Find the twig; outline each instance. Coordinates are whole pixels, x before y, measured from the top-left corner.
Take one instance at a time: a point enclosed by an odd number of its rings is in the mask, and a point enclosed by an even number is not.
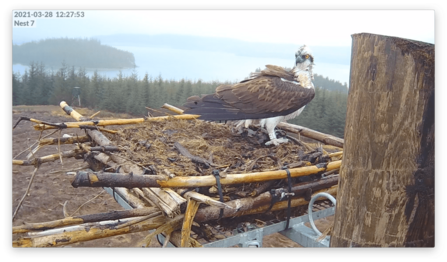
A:
[[[84,165],[86,166],[82,166],[74,169],[65,169],[57,170],[49,172],[49,174],[53,174],[57,173],[64,172],[76,171],[89,168],[89,165]]]
[[[114,228],[119,229],[129,226],[139,223],[156,216],[162,215],[162,212],[160,211],[156,212],[155,212],[152,214],[138,218],[137,218],[134,220],[129,221],[125,223],[118,225]]]
[[[24,200],[28,194],[32,183],[34,179],[36,173],[40,165],[37,165],[34,170],[29,182],[28,187],[25,193],[19,203],[13,215],[12,219],[14,222],[14,219]]]
[[[63,205],[63,211],[64,217],[69,217],[66,207],[68,202],[68,200],[66,200]]]
[[[172,232],[168,234],[167,234],[163,245],[162,248],[165,248],[169,242]]]
[[[62,135],[62,131],[60,129],[59,132],[60,133],[58,139],[58,150],[59,156],[61,163],[62,167],[63,166],[63,162],[62,157],[60,143],[60,139]]]
[[[274,161],[275,161],[278,167],[278,169],[280,169],[282,168],[282,164],[280,160],[276,157],[272,155],[263,155],[265,156],[261,156],[257,158],[250,164],[245,171],[249,170],[249,171],[253,170],[254,167],[258,160],[262,159],[260,158],[268,157],[272,159]]]
[[[13,129],[15,129],[15,128],[22,120],[26,120],[32,122],[44,125],[52,126],[58,128],[62,129],[68,127],[63,123],[52,123],[35,119],[27,117],[20,117],[20,118],[14,126]]]
[[[144,107],[148,110],[150,110],[164,115],[171,116],[173,115],[167,112],[165,112],[155,109],[148,107]]]
[[[33,156],[34,156],[34,152],[31,150],[30,149],[35,145],[40,142],[39,141],[38,139],[36,142],[24,150],[14,157],[12,158],[15,159],[23,153],[28,150],[30,150],[32,155]],[[59,130],[56,130],[51,133],[41,138],[42,139],[43,139],[53,134]]]
[[[87,118],[91,119],[99,114],[101,111],[99,111],[93,114],[89,117]]]
[[[298,134],[299,138],[298,139],[293,137],[289,135],[286,135],[286,137],[302,147],[303,147],[307,148],[305,149],[309,151],[315,150],[304,142],[302,140],[301,142],[300,134]]]
[[[191,159],[192,162],[199,163],[209,167],[210,166],[216,167],[219,166],[203,158],[196,156],[192,155],[189,151],[178,142],[175,142],[174,145],[175,148],[184,156],[190,159]]]
[[[78,209],[71,214],[70,217],[74,217],[72,216],[77,212],[86,204],[92,201],[97,198],[105,192],[106,191],[103,191],[97,195],[93,198],[87,201],[78,207]]]
[[[329,235],[333,229],[334,224],[333,223],[323,232],[322,233],[316,240],[316,242],[319,242],[326,238],[327,235]]]

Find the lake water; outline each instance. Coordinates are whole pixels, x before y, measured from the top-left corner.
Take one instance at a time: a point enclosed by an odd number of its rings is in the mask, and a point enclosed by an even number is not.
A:
[[[163,79],[169,79],[178,80],[183,79],[209,81],[229,81],[233,82],[242,80],[257,68],[264,68],[265,64],[270,64],[288,67],[294,66],[294,55],[289,59],[284,59],[268,57],[263,57],[259,58],[235,55],[230,53],[192,50],[184,50],[168,48],[159,48],[139,46],[114,46],[114,47],[134,53],[137,68],[133,68],[121,69],[123,76],[129,76],[133,73],[137,74],[139,79],[142,79],[147,72],[150,76],[154,78],[161,74]],[[349,83],[349,65],[322,63],[316,63],[314,69],[314,73],[329,77],[342,83],[346,82]],[[118,76],[120,69],[86,69],[88,76],[93,75],[94,70],[97,70],[99,74],[110,78],[114,78]],[[23,74],[29,67],[15,63],[13,66],[13,72]],[[47,68],[47,70],[52,70],[57,71],[57,68]]]

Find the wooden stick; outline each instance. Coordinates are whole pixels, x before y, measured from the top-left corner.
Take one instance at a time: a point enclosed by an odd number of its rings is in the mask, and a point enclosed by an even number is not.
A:
[[[167,109],[178,114],[183,114],[184,112],[185,111],[181,109],[166,103],[161,107]]]
[[[73,244],[74,243],[92,240],[102,238],[119,235],[150,230],[158,228],[166,223],[166,219],[162,216],[158,216],[141,223],[118,229],[103,227],[94,227],[77,231],[68,232],[47,236],[32,238],[27,237],[18,239],[17,241],[13,241],[13,247],[53,247]]]
[[[29,121],[32,122],[37,123],[40,125],[45,126],[49,126],[54,127],[51,129],[63,129],[67,127],[63,124],[65,123],[52,123],[44,121],[43,121],[36,119],[22,116],[16,123],[13,128],[13,129],[23,120]]]
[[[118,229],[120,225],[128,225],[132,222],[137,221],[141,222],[141,217],[132,217],[130,218],[126,218],[118,220],[109,220],[82,224],[59,228],[46,230],[37,232],[28,232],[27,236],[34,237],[40,237],[53,235],[67,232],[71,232],[84,230],[88,229],[92,227],[112,227],[116,229]]]
[[[211,175],[207,176],[181,177],[177,176],[166,181],[166,176],[156,175],[132,175],[112,173],[78,171],[72,183],[72,187],[124,187],[128,188],[141,187],[199,187],[216,185],[215,177]],[[271,171],[242,174],[229,174],[224,178],[219,179],[222,185],[223,185],[258,182],[272,180],[284,179],[287,178],[287,172],[284,170]],[[289,169],[291,177],[296,177],[305,176],[340,168],[341,160],[328,163],[326,167],[321,164],[291,169]]]
[[[169,233],[172,232],[181,226],[181,223],[184,217],[183,215],[180,215],[173,218],[169,219],[168,219],[160,226],[156,228],[156,230],[147,235],[140,243],[142,243],[138,246],[141,246],[145,247],[149,246],[153,237],[165,231]]]
[[[191,229],[192,223],[199,206],[199,202],[189,197],[187,205],[187,208],[185,212],[184,219],[182,226],[181,235],[181,247],[188,247]]]
[[[101,111],[99,111],[95,113],[88,118],[91,119],[99,114]]]
[[[78,171],[77,174],[72,182],[72,186],[76,188],[79,187],[123,187],[128,188],[153,187],[160,187],[157,181],[165,180],[168,177],[161,175],[142,175],[115,173],[83,171]]]
[[[79,122],[50,123],[44,124],[38,124],[33,126],[35,130],[39,130],[39,131],[51,129],[64,128],[80,128],[83,126],[97,126],[99,127],[113,125],[122,125],[137,124],[145,122],[145,121],[149,122],[153,122],[164,121],[170,119],[177,119],[188,120],[195,119],[199,117],[199,115],[188,115],[184,115],[164,116],[145,119],[144,118],[128,119],[117,119],[99,120],[95,120]]]
[[[192,155],[189,151],[178,142],[176,142],[175,141],[174,146],[183,156],[190,158],[192,162],[202,164],[208,167],[211,166],[215,167],[219,166],[203,158],[196,156]]]
[[[41,157],[37,158],[35,158],[32,160],[13,160],[12,163],[14,165],[20,165],[27,166],[34,165],[34,166],[38,163],[44,163],[48,162],[55,161],[61,158],[67,158],[74,157],[77,155],[85,153],[85,151],[80,149],[75,149],[73,150],[61,152],[61,154],[54,154]]]
[[[77,211],[78,212],[83,206],[92,201],[100,196],[105,192],[107,191],[104,190],[102,191],[94,197],[93,198],[88,200],[82,204],[70,215],[69,216],[69,217],[73,217],[74,213],[75,215]]]
[[[268,204],[256,208],[244,211],[238,212],[239,213],[235,216],[240,216],[256,214],[266,212],[270,206],[270,204]],[[280,201],[282,202],[278,202],[272,206],[271,211],[274,211],[286,209],[288,205],[288,201]],[[336,185],[328,189],[323,189],[315,192],[313,195],[323,192],[331,194],[333,196],[337,196],[338,186]],[[294,207],[306,205],[310,202],[302,198],[298,198],[296,199],[292,199],[291,203],[291,207]],[[320,200],[325,199],[324,197],[321,197],[316,200]]]
[[[264,182],[251,192],[250,195],[251,196],[253,197],[258,195],[264,192],[271,186],[276,182],[273,180],[271,180],[269,181]]]
[[[228,217],[237,216],[240,212],[258,208],[258,207],[266,205],[269,206],[272,200],[272,196],[270,192],[265,192],[256,197],[251,197],[243,198],[226,202],[224,203],[234,208],[232,209],[223,209],[223,217]],[[305,200],[308,198],[307,193],[319,192],[319,190],[328,190],[327,188],[335,186],[338,182],[338,178],[331,178],[329,179],[322,180],[315,182],[302,183],[292,187],[292,192],[295,194],[294,199],[300,197]],[[209,207],[202,208],[197,212],[195,220],[197,222],[201,222],[218,219],[220,213],[220,209],[213,206],[207,206]],[[275,190],[280,194],[281,192],[285,192],[284,188]],[[284,201],[286,203],[288,202]]]
[[[66,137],[60,138],[60,144],[67,144],[82,143],[90,141],[90,138],[87,136],[74,136],[72,137]],[[58,143],[59,138],[45,138],[47,139],[42,139],[39,141],[39,145],[41,146],[48,145],[54,145]]]
[[[27,156],[27,160],[28,159],[34,155],[40,148],[38,145],[36,148],[32,149],[32,147],[38,143],[39,143],[40,140],[39,140],[35,142],[30,146],[28,147],[27,148],[12,158],[15,159],[21,155],[23,153],[28,150],[30,150],[30,152]],[[43,138],[45,138],[57,132],[59,130],[56,130],[51,133],[44,136]]]
[[[234,208],[224,203],[214,199],[208,196],[192,191],[189,191],[185,193],[184,196],[188,198],[191,198],[197,201],[208,205],[213,206],[220,208]],[[178,190],[177,192],[179,193],[184,190]]]
[[[116,187],[118,188],[114,188],[114,191],[126,199],[127,202],[134,208],[142,208],[146,206],[144,202],[137,197],[130,193],[128,189],[124,188]],[[113,145],[108,138],[98,130],[86,130],[87,134],[100,146],[108,146]],[[113,161],[123,166],[122,170],[119,172],[130,172],[134,171],[140,173],[141,173],[142,169],[135,165],[131,165],[130,168],[125,164],[123,160],[119,158],[117,159],[116,155],[112,155],[111,157]],[[77,112],[70,107],[63,101],[60,104],[61,108],[68,114],[70,115],[78,121],[85,119],[82,115]]]
[[[64,101],[62,101],[61,103],[60,101],[60,106],[67,114],[71,116],[78,121],[80,121],[84,119],[84,117],[72,108]]]
[[[284,170],[280,170],[276,171],[272,171],[241,174],[228,174],[225,178],[221,178],[220,181],[222,185],[259,182],[263,181],[283,179],[287,178],[287,172]],[[161,187],[189,187],[210,186],[217,185],[214,176],[210,176],[182,177],[177,176],[166,181],[157,181]],[[327,163],[327,167],[318,167],[322,164],[291,169],[289,169],[291,177],[296,177],[305,176],[321,172],[339,168],[341,164],[341,160]]]
[[[277,125],[278,129],[279,128],[289,132],[299,134],[318,141],[322,142],[326,144],[331,145],[338,147],[343,148],[344,142],[344,140],[331,135],[325,134],[308,128],[283,122],[282,122]]]
[[[28,194],[33,181],[36,173],[39,167],[39,165],[37,165],[34,170],[31,177],[27,188],[16,209],[13,215],[12,219],[14,222],[14,219],[18,212],[24,200]]]
[[[179,247],[181,246],[181,232],[178,230],[171,232],[171,236],[170,241],[174,246]],[[203,247],[198,241],[190,237],[188,246],[191,247]]]
[[[175,200],[169,193],[168,193],[163,190],[164,189],[153,187],[155,188],[149,188],[146,187],[142,188],[142,192],[143,191],[145,196],[149,198],[158,208],[165,213],[167,217],[172,218],[180,214],[181,213],[180,206],[182,203],[186,202],[186,199],[180,200],[176,198]],[[176,202],[179,201],[181,202]]]
[[[72,225],[94,222],[109,220],[114,220],[126,218],[130,217],[145,216],[153,214],[159,214],[156,212],[160,212],[158,208],[154,207],[147,207],[145,208],[138,208],[130,210],[116,211],[94,214],[86,215],[71,217],[67,217],[63,219],[53,221],[38,223],[29,223],[24,225],[13,227],[13,234],[20,233],[25,233],[31,231],[38,231],[55,228]]]
[[[343,151],[339,151],[341,152],[337,152],[329,154],[327,155],[330,157],[334,157],[343,155]]]

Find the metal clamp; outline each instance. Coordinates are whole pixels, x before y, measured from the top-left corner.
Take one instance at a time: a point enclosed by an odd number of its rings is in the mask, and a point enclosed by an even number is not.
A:
[[[309,221],[311,225],[312,228],[317,235],[318,237],[322,235],[322,233],[317,229],[313,220],[312,214],[313,212],[312,210],[314,202],[320,197],[325,197],[331,201],[334,205],[336,205],[336,201],[334,197],[331,195],[327,193],[322,192],[317,194],[312,197],[309,203],[308,210]]]

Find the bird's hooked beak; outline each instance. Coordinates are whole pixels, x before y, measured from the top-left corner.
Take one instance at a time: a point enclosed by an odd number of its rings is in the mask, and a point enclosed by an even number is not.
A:
[[[296,64],[294,65],[299,65],[297,64],[302,63],[306,60],[302,58],[301,55],[297,54],[296,55]]]

